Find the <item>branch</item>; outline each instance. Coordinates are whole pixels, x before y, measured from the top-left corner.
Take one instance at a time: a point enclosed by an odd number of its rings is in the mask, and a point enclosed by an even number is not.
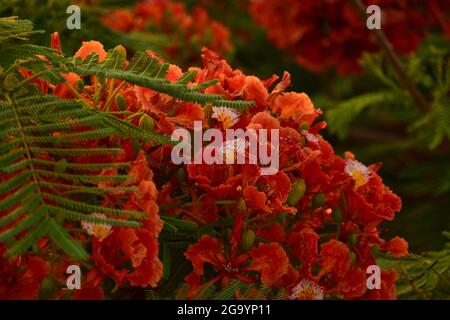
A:
[[[422,113],[426,113],[430,109],[424,97],[415,84],[410,78],[407,73],[400,59],[394,49],[392,45],[385,35],[383,31],[379,29],[373,29],[372,31],[374,34],[378,44],[385,54],[390,64],[391,64],[399,79],[405,88],[410,94],[415,103],[421,111]],[[361,0],[351,0],[360,13],[363,19],[367,18],[366,17],[366,8]]]

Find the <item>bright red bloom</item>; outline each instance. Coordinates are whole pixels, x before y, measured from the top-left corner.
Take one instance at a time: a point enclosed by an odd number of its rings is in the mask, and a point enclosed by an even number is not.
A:
[[[262,192],[258,191],[256,187],[252,186],[249,186],[244,189],[243,194],[244,198],[246,202],[246,206],[249,208],[253,208],[262,211],[267,211],[268,209],[266,205],[266,196],[264,192]]]
[[[254,249],[249,252],[252,258],[252,264],[246,269],[257,271],[261,273],[261,282],[265,285],[269,286],[273,284],[282,277],[286,273],[288,268],[289,260],[284,250],[280,245],[276,244],[260,244],[259,247]]]
[[[206,235],[204,235],[196,244],[190,245],[188,249],[185,253],[186,258],[192,262],[193,268],[193,275],[200,276],[204,274],[204,264],[207,263],[213,266],[220,274],[214,281],[222,280],[222,284],[227,284],[229,280],[235,278],[247,282],[252,282],[257,280],[246,274],[248,270],[258,271],[261,275],[261,280],[263,284],[270,285],[280,279],[287,271],[289,259],[281,246],[277,244],[260,244],[258,248],[255,248],[245,253],[229,258],[224,255],[223,247],[216,238]],[[249,261],[252,258],[250,265],[241,266]]]
[[[319,263],[321,267],[319,278],[329,272],[338,277],[344,277],[347,272],[349,271],[351,263],[351,254],[349,248],[343,243],[337,240],[332,239],[325,243],[320,246],[320,256]]]
[[[356,9],[350,1],[344,0],[304,0],[300,1],[294,0],[279,1],[275,0],[257,0],[251,2],[250,11],[256,22],[265,27],[267,31],[269,40],[277,47],[287,51],[300,65],[314,72],[321,72],[330,67],[336,68],[339,74],[362,72],[358,63],[364,52],[375,52],[379,50],[377,42],[364,23]],[[384,0],[368,1],[362,1],[368,5],[377,5],[381,7],[383,12],[382,27],[393,46],[400,53],[409,54],[418,48],[424,36],[424,30],[427,25],[422,13],[423,8],[411,1],[401,0]],[[444,28],[448,25],[444,22]]]
[[[257,233],[258,236],[263,238],[269,241],[277,243],[284,241],[285,237],[286,237],[285,232],[283,225],[276,223],[264,228],[259,229]]]
[[[93,267],[83,274],[81,285],[81,289],[70,290],[66,290],[67,286],[66,282],[68,275],[66,271],[69,266],[74,264],[79,266],[79,263],[77,263],[66,261],[59,261],[53,265],[51,274],[53,279],[56,280],[59,285],[63,288],[54,294],[52,298],[55,299],[70,298],[74,300],[104,300],[104,291],[102,285],[105,278],[104,276],[97,268]]]
[[[314,107],[312,102],[308,96],[304,93],[289,92],[281,95],[276,98],[273,103],[272,110],[280,113],[279,119],[289,119],[293,120],[299,124],[305,122],[310,126],[317,116],[317,111]]]
[[[83,43],[79,50],[75,53],[74,57],[81,57],[83,61],[91,54],[94,53],[98,55],[98,58],[100,62],[104,60],[106,57],[106,52],[104,49],[103,44],[97,41],[89,41],[87,42],[83,42]]]
[[[381,270],[381,290],[368,290],[367,298],[371,300],[395,300],[397,297],[397,292],[396,288],[395,283],[398,278],[397,272],[394,270]]]
[[[319,238],[315,231],[309,228],[305,228],[299,232],[295,232],[291,233],[287,241],[290,247],[292,248],[294,256],[302,263],[302,268],[306,273],[310,273],[310,269],[312,265],[316,260],[318,256],[318,242]]]
[[[343,294],[344,298],[347,299],[359,298],[366,292],[367,288],[366,279],[367,281],[367,276],[365,272],[360,268],[356,268],[348,271],[343,278],[338,284],[335,290],[339,293]]]
[[[408,243],[402,238],[397,236],[392,239],[388,241],[387,241],[381,245],[381,249],[387,251],[391,253],[395,256],[398,257],[402,257],[408,254]]]
[[[97,238],[93,238],[92,247],[93,254],[92,258],[101,272],[105,275],[111,277],[116,281],[118,285],[122,285],[127,279],[132,285],[145,287],[150,286],[155,287],[162,276],[162,264],[158,257],[158,241],[152,236],[148,230],[142,228],[138,229],[114,228],[111,234],[101,242]],[[125,267],[128,263],[131,267]]]
[[[0,300],[28,300],[37,299],[42,280],[47,276],[50,270],[50,263],[39,257],[31,255],[25,255],[8,260],[3,256],[7,249],[6,246],[0,244]]]

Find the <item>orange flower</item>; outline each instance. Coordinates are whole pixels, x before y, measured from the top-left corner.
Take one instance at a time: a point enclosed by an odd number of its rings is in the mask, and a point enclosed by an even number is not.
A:
[[[148,230],[142,228],[138,229],[120,228],[115,228],[109,236],[102,241],[94,239],[92,244],[93,258],[98,268],[107,276],[111,277],[121,286],[127,279],[132,285],[146,287],[149,285],[155,287],[162,276],[162,264],[158,257],[158,241],[152,236]],[[129,263],[132,268],[124,267]]]
[[[246,269],[257,271],[261,273],[261,282],[265,285],[269,286],[273,284],[277,281],[284,275],[287,273],[289,262],[288,256],[282,247],[278,244],[260,244],[259,247],[254,249],[249,252],[252,258],[252,264]]]
[[[228,284],[229,280],[235,278],[245,282],[254,282],[255,279],[245,274],[248,271],[256,271],[260,273],[262,284],[271,285],[280,279],[283,275],[287,273],[289,260],[283,248],[278,244],[260,244],[259,247],[236,256],[232,253],[229,259],[224,253],[224,245],[220,243],[217,239],[205,234],[197,243],[189,246],[185,253],[186,258],[192,262],[193,268],[193,273],[189,276],[191,280],[204,274],[204,264],[207,263],[213,266],[220,274],[211,280],[212,283],[222,279],[222,285]],[[244,265],[251,259],[250,265]],[[195,292],[195,287],[192,288]]]
[[[388,241],[385,242],[380,246],[382,250],[390,252],[395,256],[398,257],[402,257],[407,255],[408,253],[408,244],[405,239],[397,236],[392,239]]]
[[[274,100],[274,104],[272,106],[272,110],[275,112],[280,112],[279,119],[291,119],[299,123],[305,121],[310,125],[314,119],[315,110],[312,102],[308,96],[304,93],[289,92],[279,96]]]
[[[74,57],[81,57],[84,61],[90,54],[94,53],[98,55],[98,58],[100,62],[104,60],[106,57],[106,52],[104,49],[103,44],[97,41],[92,40],[92,41],[83,42],[83,43],[79,50],[75,53]]]
[[[292,248],[294,256],[302,263],[302,268],[306,273],[310,273],[310,268],[317,258],[318,254],[318,242],[319,238],[317,234],[313,229],[309,228],[305,228],[300,231],[291,233],[287,241],[290,247]]]
[[[264,192],[262,192],[258,191],[256,187],[252,186],[249,186],[244,189],[243,194],[246,204],[247,207],[252,208],[263,211],[267,211],[268,209],[265,203],[266,203],[266,196]]]
[[[102,16],[102,21],[104,25],[105,25],[113,30],[124,32],[130,32],[133,27],[133,14],[129,10],[123,9],[118,9],[114,11],[103,17]]]
[[[256,106],[263,108],[267,106],[267,102],[269,95],[268,91],[260,79],[254,76],[248,76],[245,78],[244,95],[247,100],[252,100],[256,102]]]
[[[0,300],[16,300],[27,299],[25,300],[37,299],[41,284],[41,281],[48,275],[50,268],[49,262],[46,261],[40,257],[34,256],[29,254],[11,259],[6,259],[3,256],[7,249],[3,244],[0,244]]]
[[[332,239],[327,242],[322,244],[321,246],[319,263],[322,268],[319,274],[319,278],[329,272],[339,277],[343,277],[347,272],[350,268],[351,262],[351,255],[350,251],[346,245],[338,240]]]
[[[394,270],[381,270],[381,290],[369,290],[368,293],[367,298],[371,300],[395,300],[397,296],[396,288],[395,283],[398,278],[397,272]]]

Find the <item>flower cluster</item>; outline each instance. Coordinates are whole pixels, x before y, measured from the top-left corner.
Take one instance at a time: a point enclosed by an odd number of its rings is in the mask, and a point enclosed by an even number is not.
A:
[[[104,24],[114,30],[127,33],[134,32],[154,31],[156,33],[163,33],[169,36],[170,42],[165,49],[170,58],[179,60],[181,57],[183,62],[188,63],[196,60],[198,52],[203,45],[223,54],[229,53],[233,48],[230,39],[230,31],[222,24],[210,18],[208,13],[202,6],[196,6],[191,12],[187,12],[184,4],[170,0],[146,0],[139,3],[131,10],[125,9],[117,9],[109,13],[102,18]]]
[[[256,0],[251,2],[250,9],[255,21],[266,28],[270,41],[277,47],[290,53],[297,62],[304,67],[314,72],[321,72],[328,68],[335,68],[339,74],[353,73],[362,71],[358,62],[364,52],[375,52],[380,49],[374,36],[367,28],[358,11],[350,0],[305,0],[301,1],[291,0],[284,1],[268,0]],[[448,1],[421,0],[417,1],[379,0],[366,1],[362,2],[367,5],[377,5],[381,8],[382,16],[382,29],[397,52],[407,54],[413,52],[419,47],[427,29],[431,27],[441,27],[449,36],[450,17],[444,12],[449,12]]]
[[[223,288],[233,279],[285,289],[290,298],[318,298],[334,296],[349,299],[358,298],[395,298],[395,270],[382,270],[382,290],[369,291],[366,285],[366,268],[376,263],[375,252],[380,249],[401,257],[407,253],[407,243],[399,236],[387,242],[379,237],[379,225],[383,220],[391,221],[401,207],[401,201],[383,182],[377,173],[379,165],[366,166],[357,161],[351,153],[346,153],[345,158],[337,156],[330,145],[319,133],[327,124],[314,121],[321,114],[305,93],[290,92],[286,90],[290,85],[290,76],[286,71],[280,82],[277,76],[262,80],[233,69],[215,52],[203,49],[203,68],[199,69],[195,84],[216,78],[221,81],[205,91],[212,93],[220,93],[231,99],[238,98],[255,101],[256,105],[236,116],[237,110],[229,110],[229,120],[222,114],[218,117],[209,117],[207,112],[200,112],[197,120],[203,118],[204,127],[229,128],[280,129],[280,171],[274,175],[262,176],[258,165],[220,165],[190,164],[173,170],[186,170],[188,181],[173,179],[162,186],[161,201],[177,202],[170,195],[183,193],[195,203],[194,207],[182,202],[170,210],[172,214],[192,220],[202,226],[229,223],[223,232],[215,228],[186,249],[185,257],[192,262],[193,270],[185,279],[189,287],[189,297],[193,297],[206,285],[217,284]]]
[[[376,264],[376,256],[382,252],[398,257],[408,254],[407,242],[399,237],[386,241],[380,237],[380,223],[393,220],[401,205],[401,199],[384,185],[378,173],[379,165],[366,166],[356,160],[353,154],[347,152],[344,158],[336,155],[332,147],[320,134],[326,123],[317,120],[321,113],[306,94],[287,90],[291,83],[289,73],[263,80],[234,69],[214,51],[205,48],[202,52],[203,67],[189,69],[197,73],[188,85],[197,86],[213,79],[219,80],[216,84],[204,89],[205,93],[223,94],[229,100],[240,99],[254,101],[255,105],[244,110],[183,102],[168,95],[127,83],[106,79],[105,93],[96,100],[98,81],[71,73],[63,75],[68,83],[53,87],[41,80],[35,80],[42,92],[68,99],[83,99],[87,104],[111,111],[125,110],[134,114],[128,119],[136,125],[146,124],[153,131],[170,135],[177,127],[192,129],[194,121],[201,121],[204,129],[217,128],[225,134],[225,129],[279,129],[279,171],[272,175],[261,175],[261,164],[197,164],[175,165],[171,159],[172,145],[148,144],[138,152],[133,151],[133,142],[114,139],[98,142],[98,146],[118,144],[125,150],[115,158],[102,161],[132,162],[128,175],[133,177],[134,190],[129,197],[108,191],[111,183],[98,185],[105,188],[105,206],[144,211],[147,215],[141,227],[136,229],[83,222],[78,226],[78,237],[91,249],[91,262],[82,266],[87,268],[81,290],[56,292],[53,297],[71,297],[75,299],[103,299],[106,280],[113,280],[117,288],[122,286],[157,287],[163,275],[163,262],[160,258],[158,238],[163,227],[160,213],[193,222],[203,231],[194,234],[195,239],[185,248],[184,256],[192,265],[192,269],[179,284],[180,292],[187,286],[187,298],[194,298],[207,286],[227,287],[232,280],[284,290],[286,299],[320,299],[334,297],[349,299],[392,299],[396,297],[395,281],[397,276],[395,270],[381,270],[381,290],[368,290],[366,283],[366,267]],[[13,298],[36,298],[42,279],[52,279],[52,286],[64,286],[63,274],[67,261],[53,257],[51,263],[39,256],[30,254],[11,261],[0,261],[0,297],[13,291]],[[108,55],[99,41],[84,42],[74,56],[84,59],[94,52],[101,62]],[[183,74],[179,66],[169,65],[167,81],[177,82]],[[50,260],[51,249],[44,240],[40,251]],[[52,39],[52,48],[60,48],[59,39],[56,33]],[[108,91],[118,92],[118,99],[108,100]],[[104,170],[103,175],[116,175],[116,170]],[[147,54],[161,59],[151,52]]]

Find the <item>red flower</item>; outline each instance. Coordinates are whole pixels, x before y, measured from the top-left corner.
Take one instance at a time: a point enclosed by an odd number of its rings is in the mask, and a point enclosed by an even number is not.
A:
[[[398,257],[402,257],[408,254],[408,244],[405,239],[397,236],[392,239],[383,243],[381,246],[381,249],[390,252],[395,256]]]
[[[186,258],[192,262],[193,268],[193,275],[190,275],[188,279],[196,279],[204,274],[204,264],[207,263],[213,266],[215,270],[220,274],[211,280],[214,282],[222,279],[222,285],[228,284],[229,280],[235,278],[247,282],[252,282],[256,280],[247,274],[247,271],[258,271],[261,275],[261,281],[263,284],[270,285],[280,279],[287,271],[289,260],[283,248],[278,244],[260,244],[259,247],[242,254],[229,258],[225,256],[223,247],[217,239],[205,234],[196,244],[190,245],[185,254]],[[251,263],[247,265],[251,258]]]
[[[285,93],[277,97],[274,102],[271,109],[275,112],[279,112],[279,120],[289,119],[293,120],[299,124],[306,122],[309,126],[314,121],[317,116],[317,111],[314,107],[312,102],[308,96],[304,93],[288,92],[290,93]]]
[[[244,189],[243,194],[246,204],[247,208],[253,208],[262,211],[268,211],[268,209],[266,205],[266,196],[264,192],[262,192],[258,191],[256,187],[252,186],[249,186]]]
[[[278,244],[260,244],[259,247],[254,249],[249,252],[252,258],[252,264],[246,270],[253,270],[257,271],[261,273],[261,282],[265,285],[269,286],[273,284],[282,277],[286,273],[288,268],[289,260],[283,248]]]
[[[369,290],[368,293],[367,298],[371,300],[395,300],[397,297],[397,293],[395,283],[398,277],[396,270],[381,270],[381,290]]]
[[[138,229],[114,228],[111,234],[102,241],[94,238],[92,243],[93,259],[99,269],[104,275],[112,277],[121,286],[127,279],[132,285],[145,287],[149,285],[155,287],[162,276],[162,264],[158,257],[158,241],[152,236],[148,230],[142,228]],[[128,263],[131,267],[125,267]]]
[[[335,290],[339,293],[343,294],[344,298],[346,299],[359,298],[365,293],[367,289],[366,279],[366,273],[360,268],[356,268],[348,271],[343,278],[338,284]]]
[[[98,58],[100,62],[104,60],[106,57],[106,52],[104,49],[103,44],[97,41],[86,41],[88,42],[83,42],[83,43],[79,50],[75,53],[74,57],[81,57],[83,61],[91,54],[94,53],[98,55]]]
[[[318,254],[318,242],[319,238],[315,231],[309,228],[306,228],[298,232],[294,232],[290,234],[287,241],[290,247],[292,248],[294,256],[298,259],[302,266],[302,270],[307,274],[311,273],[310,272],[310,268],[317,258]]]
[[[287,51],[300,65],[314,72],[321,72],[330,67],[336,68],[340,74],[362,72],[358,62],[364,52],[375,52],[380,50],[376,40],[366,27],[358,12],[351,2],[346,0],[336,0],[332,1],[322,0],[286,0],[282,1],[272,0],[257,0],[251,2],[250,11],[256,22],[260,24],[266,28],[269,40],[277,47]],[[418,48],[424,35],[423,31],[426,26],[426,21],[422,17],[419,7],[412,1],[385,0],[369,1],[364,0],[364,4],[379,5],[383,11],[383,29],[395,49],[407,55]],[[436,2],[432,0],[428,2]]]
[[[259,229],[257,233],[258,236],[263,238],[269,241],[277,243],[281,243],[285,238],[285,230],[283,225],[278,223],[276,223],[267,227]]]
[[[199,48],[204,45],[220,52],[226,53],[230,52],[233,48],[230,38],[230,31],[223,25],[217,21],[211,19],[207,11],[201,7],[197,6],[190,12],[187,11],[183,3],[167,0],[143,0],[130,10],[118,9],[110,12],[102,18],[102,22],[107,26],[115,30],[128,33],[145,31],[150,26],[154,29],[166,34],[172,39],[171,43],[165,46],[165,50],[174,60],[182,56],[185,58],[183,62],[190,62],[196,58],[196,53]],[[184,54],[179,54],[182,49]]]
[[[344,275],[349,271],[351,263],[351,255],[350,251],[346,245],[338,240],[333,239],[321,245],[319,264],[321,267],[319,274],[319,278],[329,272],[341,279]]]
[[[5,246],[0,244],[0,300],[26,300],[37,299],[41,284],[41,281],[48,275],[50,268],[49,263],[43,259],[39,257],[31,255],[25,255],[8,260],[3,256],[7,249]]]

